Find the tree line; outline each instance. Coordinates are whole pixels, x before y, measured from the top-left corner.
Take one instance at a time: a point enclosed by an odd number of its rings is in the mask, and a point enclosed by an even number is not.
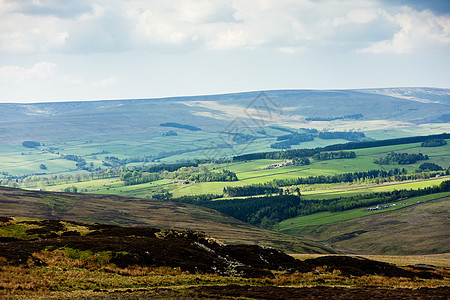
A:
[[[309,121],[331,121],[345,119],[359,119],[363,117],[363,115],[359,113],[359,114],[346,115],[339,117],[307,117],[306,120]]]
[[[343,139],[351,141],[359,141],[365,138],[365,134],[362,132],[355,132],[351,131],[347,132],[331,132],[325,131],[327,132],[320,132],[319,134],[319,138],[326,139]]]
[[[223,193],[231,197],[251,196],[258,195],[263,195],[265,194],[270,195],[274,193],[282,193],[282,190],[272,182],[266,182],[268,183],[253,184],[249,185],[232,187],[231,186],[225,187],[224,186]]]
[[[195,173],[184,173],[177,176],[178,179],[193,181],[206,182],[214,182],[221,181],[223,182],[228,181],[232,182],[233,181],[238,181],[237,175],[233,172],[228,170],[223,169],[221,172],[217,172],[207,171]]]
[[[270,145],[271,148],[276,149],[290,149],[292,144],[293,145],[297,145],[301,143],[302,142],[312,141],[314,140],[314,136],[310,134],[300,133],[290,133],[292,134],[283,135],[276,138],[278,142]]]
[[[140,184],[151,182],[166,178],[170,178],[182,180],[193,181],[205,182],[226,181],[238,181],[237,175],[233,172],[225,169],[219,172],[215,172],[207,170],[201,171],[195,167],[184,167],[178,168],[172,172],[168,172],[168,170],[162,170],[159,172],[145,172],[143,167],[132,170],[128,170],[122,173],[120,178],[124,183],[125,186]]]
[[[124,185],[127,186],[141,184],[156,181],[164,178],[158,173],[145,173],[134,171],[133,172],[127,171],[121,175],[121,180],[124,181]]]
[[[201,131],[201,129],[197,127],[189,125],[182,124],[174,122],[169,122],[165,123],[161,123],[160,126],[163,127],[170,127],[175,128],[186,129],[192,131]]]
[[[416,154],[412,153],[392,153],[394,152],[390,153],[386,156],[384,158],[374,159],[374,163],[383,165],[396,164],[402,164],[400,165],[408,164],[412,164],[418,161],[424,160],[428,160],[429,159],[428,155],[424,155],[421,153]]]
[[[300,196],[292,195],[281,195],[251,198],[211,201],[211,198],[197,199],[193,199],[188,197],[171,199],[174,201],[189,203],[213,209],[248,223],[263,227],[269,227],[274,224],[286,219],[298,216],[307,215],[325,211],[336,212],[365,207],[397,201],[402,199],[450,191],[450,181],[448,180],[443,182],[438,186],[429,187],[415,190],[398,190],[346,197],[318,200],[301,200]]]
[[[233,157],[233,161],[243,161],[261,159],[291,159],[295,157],[310,157],[317,153],[329,151],[333,151],[350,150],[386,146],[397,145],[421,142],[427,141],[433,139],[450,139],[450,134],[444,133],[442,134],[432,135],[390,139],[375,141],[353,142],[342,144],[329,145],[329,146],[312,149],[296,149],[283,151],[265,152],[238,155]]]
[[[275,179],[269,182],[235,187],[224,187],[223,192],[231,197],[236,197],[260,195],[278,193],[282,193],[281,187],[300,185],[327,184],[345,182],[350,182],[361,181],[366,179],[385,178],[389,178],[394,176],[395,180],[400,181],[413,179],[413,176],[404,176],[408,173],[404,168],[402,169],[396,168],[388,171],[384,170],[375,170],[361,171],[338,174],[313,176],[293,178]]]
[[[356,153],[352,151],[341,151],[337,152],[323,152],[317,153],[313,155],[313,159],[317,160],[321,160],[340,159],[352,159],[357,157]]]
[[[30,148],[35,148],[40,146],[41,145],[40,142],[32,141],[25,141],[21,144],[25,147]]]
[[[433,139],[429,140],[422,142],[421,146],[424,147],[435,147],[442,146],[447,144],[447,141],[443,139]]]

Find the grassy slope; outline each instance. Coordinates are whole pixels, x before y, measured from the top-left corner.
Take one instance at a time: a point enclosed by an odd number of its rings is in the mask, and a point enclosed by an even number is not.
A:
[[[450,239],[448,233],[450,222],[448,218],[448,210],[450,203],[450,195],[438,199],[396,210],[379,213],[340,222],[337,216],[327,220],[325,214],[321,220],[308,216],[311,220],[309,227],[305,219],[303,223],[297,220],[299,226],[295,228],[289,224],[289,220],[285,221],[283,231],[322,241],[326,241],[337,249],[352,253],[397,255],[442,253],[449,252]],[[359,234],[352,234],[359,231],[367,231]]]
[[[283,113],[263,122],[267,135],[259,134],[257,139],[250,144],[234,145],[234,149],[224,148],[203,151],[197,149],[210,148],[212,144],[224,146],[224,136],[220,134],[237,117],[255,130],[259,129],[255,122],[246,115],[248,105],[253,108],[265,106],[253,101],[258,97],[259,92],[175,98],[107,101],[93,101],[61,103],[19,104],[2,104],[0,111],[0,131],[2,135],[0,142],[0,163],[6,171],[13,175],[41,173],[39,166],[42,162],[47,165],[46,174],[58,174],[66,172],[74,172],[76,164],[59,159],[57,155],[31,150],[21,146],[22,141],[32,139],[44,143],[49,147],[57,148],[59,153],[85,156],[107,150],[109,154],[122,158],[131,156],[154,155],[173,150],[194,151],[183,153],[170,153],[161,161],[175,161],[209,156],[215,158],[242,153],[248,153],[273,150],[268,147],[275,141],[276,137],[286,133],[267,127],[273,125],[295,128],[303,127],[334,130],[360,130],[366,132],[368,137],[378,139],[444,132],[449,130],[449,123],[435,123],[429,124],[431,119],[438,119],[448,108],[448,101],[430,104],[352,90],[328,91],[300,90],[286,90],[284,91],[267,91],[266,95],[280,108]],[[303,117],[332,116],[337,117],[361,112],[364,116],[361,120],[305,121]],[[186,130],[159,126],[159,123],[171,121],[202,127],[202,131],[194,132]],[[308,148],[322,146],[343,141],[315,139],[315,141],[303,143],[293,148]],[[87,162],[99,168],[105,155],[98,155],[97,158],[85,157]],[[169,130],[177,131],[178,136],[165,137],[161,135]],[[22,152],[32,152],[28,157],[21,156]],[[438,95],[434,95],[429,99],[434,99]]]
[[[443,197],[450,196],[450,192],[443,192],[445,193],[440,193],[416,197],[410,198],[395,202],[385,204],[385,205],[392,204],[396,204],[396,206],[381,210],[369,211],[363,208],[358,208],[341,212],[322,212],[309,215],[292,218],[280,222],[275,228],[278,231],[289,234],[302,234],[302,228],[308,226],[332,224],[338,222],[350,220],[367,216],[371,216],[405,208],[409,206],[418,204],[420,202],[424,202],[442,198]]]
[[[289,252],[311,253],[328,253],[332,250],[318,243],[295,237],[255,227],[212,210],[190,205],[144,199],[132,198],[109,195],[75,194],[28,191],[16,189],[0,188],[0,216],[13,216],[30,217],[44,219],[63,219],[84,222],[95,222],[127,226],[147,226],[168,229],[176,229],[202,231],[227,243],[237,243],[267,245]]]

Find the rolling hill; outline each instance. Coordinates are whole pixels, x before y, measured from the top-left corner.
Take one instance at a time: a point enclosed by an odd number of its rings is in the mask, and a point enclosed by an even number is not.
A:
[[[448,210],[450,203],[450,197],[447,196],[399,209],[344,221],[340,221],[338,215],[334,216],[334,222],[323,222],[326,224],[316,225],[293,226],[288,229],[281,229],[281,232],[288,233],[320,241],[334,248],[347,253],[389,255],[420,255],[450,252],[450,239],[448,233],[450,226],[448,215]],[[284,224],[291,223],[287,219]]]
[[[99,223],[126,226],[148,226],[162,229],[191,230],[204,232],[228,244],[253,244],[270,246],[285,251],[293,253],[335,253],[336,251],[319,243],[267,230],[261,229],[209,209],[186,204],[136,198],[105,195],[56,193],[37,191],[30,191],[0,187],[0,216],[26,217],[44,219],[60,219],[80,222]]]
[[[380,121],[401,122],[419,124],[428,123],[433,117],[436,123],[445,118],[450,102],[450,91],[446,89],[432,89],[407,88],[403,89],[337,90],[287,90],[216,95],[151,99],[64,102],[26,104],[0,104],[0,131],[3,137],[1,143],[21,142],[23,139],[32,137],[45,142],[78,137],[77,130],[83,130],[85,138],[109,135],[118,136],[129,133],[138,133],[149,134],[158,129],[160,124],[166,122],[176,122],[193,126],[199,125],[204,131],[217,131],[225,128],[230,121],[230,117],[240,117],[252,127],[252,119],[294,127],[321,127],[328,124],[312,124],[304,120],[308,117],[341,117],[346,115],[363,114],[358,125],[370,122]],[[36,124],[40,125],[37,129]]]
[[[0,103],[0,161],[1,171],[16,176],[39,173],[56,174],[79,171],[73,162],[61,160],[60,154],[84,156],[94,168],[103,167],[102,162],[107,155],[138,162],[147,161],[183,161],[196,158],[219,158],[238,154],[276,150],[269,147],[287,132],[301,132],[301,128],[315,129],[321,131],[363,131],[368,140],[449,132],[448,114],[450,102],[450,90],[427,88],[348,90],[285,90],[171,98],[17,104]],[[294,144],[292,148],[313,148],[347,141],[340,139],[324,139],[317,137],[312,141]],[[23,141],[37,141],[45,146],[35,149],[21,146]],[[162,124],[176,124],[175,127],[159,126]],[[40,164],[45,164],[48,169],[40,169]]]

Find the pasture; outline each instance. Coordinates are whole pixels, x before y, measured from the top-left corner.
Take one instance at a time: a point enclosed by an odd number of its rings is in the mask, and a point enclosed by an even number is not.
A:
[[[225,169],[235,172],[240,181],[234,182],[205,182],[185,184],[172,184],[170,179],[135,185],[125,187],[118,178],[98,179],[79,182],[73,180],[62,182],[52,186],[43,186],[38,183],[22,187],[35,188],[39,187],[45,190],[60,191],[73,186],[82,192],[95,193],[116,194],[141,197],[148,197],[154,193],[170,191],[176,197],[187,195],[212,194],[222,194],[224,187],[263,183],[278,179],[337,174],[375,169],[381,169],[388,170],[396,168],[404,168],[411,172],[415,171],[423,161],[419,161],[410,165],[379,165],[374,163],[373,159],[382,157],[391,151],[426,154],[430,158],[425,162],[434,162],[446,168],[450,165],[450,143],[444,146],[431,148],[421,147],[419,143],[354,150],[358,158],[352,159],[340,159],[320,161],[311,160],[311,164],[304,166],[291,166],[269,169],[263,169],[272,164],[282,163],[289,160],[264,159],[241,162],[235,162],[220,164],[209,163],[205,165],[210,171],[217,171]],[[385,183],[381,185],[369,185],[361,183],[346,183],[305,185],[299,186],[305,199],[323,199],[397,189],[419,188],[439,184],[445,177],[423,181],[392,183]],[[16,148],[9,148],[0,153],[0,159],[12,166],[22,166],[21,169],[31,165],[39,169],[39,163],[49,157],[46,172],[50,172],[54,165],[59,165],[59,170],[67,167],[75,172],[88,175],[86,171],[75,170],[75,162],[61,159],[57,154],[47,152],[37,149],[29,149],[30,154],[8,157],[6,153]],[[84,157],[88,163],[93,162],[95,166],[100,164],[104,157],[112,154],[94,154],[107,150],[94,143],[86,143],[81,146],[73,144],[66,144],[58,150],[62,153],[69,153],[77,149],[86,153]]]
[[[406,199],[390,203],[383,204],[383,206],[394,204],[396,205],[385,209],[369,211],[364,208],[360,208],[339,212],[321,212],[305,216],[301,216],[281,221],[273,229],[284,233],[293,234],[297,234],[301,231],[301,227],[319,225],[330,224],[338,222],[350,220],[366,216],[370,216],[396,210],[405,208],[414,205],[419,205],[421,203],[445,197],[450,196],[450,192],[443,192],[445,193],[440,193],[416,197]]]

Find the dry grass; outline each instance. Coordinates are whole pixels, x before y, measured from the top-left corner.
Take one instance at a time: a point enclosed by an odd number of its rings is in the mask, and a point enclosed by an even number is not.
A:
[[[155,287],[185,288],[190,286],[209,285],[241,284],[248,285],[313,287],[314,286],[342,286],[346,287],[371,286],[406,288],[450,286],[450,277],[448,271],[441,271],[442,275],[447,276],[442,280],[423,280],[377,276],[343,276],[340,271],[333,271],[325,267],[317,267],[313,272],[288,274],[284,272],[276,272],[274,278],[258,278],[248,279],[207,274],[192,274],[188,272],[184,272],[177,268],[161,267],[157,268],[134,266],[126,268],[120,268],[106,261],[100,262],[87,256],[83,258],[73,258],[74,253],[64,250],[46,251],[33,254],[33,259],[28,260],[28,265],[16,266],[7,265],[5,259],[0,259],[3,265],[0,266],[0,298],[23,299],[71,298],[76,297],[99,296],[102,292],[131,289],[131,290],[148,289]],[[38,266],[38,262],[46,262],[46,266]],[[76,255],[83,255],[83,253],[76,253]]]
[[[151,267],[131,266],[126,268],[120,268],[110,263],[111,255],[107,251],[93,254],[89,251],[82,251],[69,248],[34,253],[25,265],[17,266],[8,265],[5,258],[0,257],[0,299],[31,299],[66,298],[96,296],[113,291],[148,289],[156,287],[185,288],[191,286],[237,284],[248,285],[313,287],[318,286],[342,286],[346,287],[373,286],[403,288],[412,288],[450,286],[450,271],[439,271],[445,278],[441,280],[427,279],[392,278],[381,276],[343,276],[340,271],[329,269],[325,266],[316,268],[313,272],[291,274],[284,272],[275,272],[274,278],[258,278],[248,279],[236,277],[227,277],[214,274],[194,274],[182,271],[178,268],[162,267],[155,268]],[[370,258],[402,265],[421,263],[443,266],[447,264],[449,255],[437,255],[406,257],[384,256],[365,256]],[[293,255],[302,259],[320,256],[318,255]]]

